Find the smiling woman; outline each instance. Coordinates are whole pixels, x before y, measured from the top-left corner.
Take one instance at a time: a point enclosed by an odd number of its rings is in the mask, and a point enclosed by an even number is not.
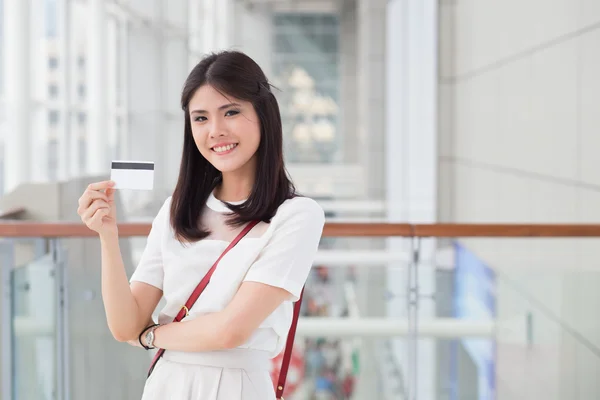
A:
[[[115,190],[112,182],[92,183],[80,199],[78,212],[87,226],[99,233],[102,245],[102,293],[109,327],[115,339],[148,349],[159,348],[159,355],[144,388],[142,400],[267,400],[276,398],[270,375],[270,360],[283,351],[293,319],[294,303],[299,300],[318,247],[324,224],[324,211],[315,201],[298,195],[286,173],[283,160],[281,119],[277,102],[260,67],[242,52],[225,52],[207,56],[192,70],[184,86],[181,102],[185,120],[183,151],[178,182],[172,196],[167,198],[155,219],[142,257],[132,277],[127,280],[119,247],[114,197]],[[166,300],[156,324],[150,317],[162,296]],[[193,303],[188,300],[192,292],[201,294]],[[278,385],[277,398],[281,398],[284,385]]]
[[[261,68],[249,57],[242,53],[233,51],[210,55],[202,60],[191,72],[184,86],[181,102],[185,115],[184,144],[180,174],[171,205],[171,220],[178,236],[189,241],[205,238],[208,232],[200,225],[196,224],[202,210],[190,205],[197,202],[204,203],[213,191],[217,197],[228,203],[248,200],[230,207],[234,214],[230,220],[231,226],[240,226],[253,220],[268,220],[274,216],[279,206],[286,200],[295,197],[295,190],[286,173],[283,160],[283,143],[281,118],[278,104],[267,78]],[[199,171],[203,173],[202,177],[197,176]]]

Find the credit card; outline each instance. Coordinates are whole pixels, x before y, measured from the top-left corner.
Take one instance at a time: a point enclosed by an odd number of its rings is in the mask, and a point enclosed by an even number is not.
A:
[[[154,176],[154,162],[138,161],[112,161],[111,170],[111,175],[110,179],[115,182],[114,189],[150,190],[153,190]]]

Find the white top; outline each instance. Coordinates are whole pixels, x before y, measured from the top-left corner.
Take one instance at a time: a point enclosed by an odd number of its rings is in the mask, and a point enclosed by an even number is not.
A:
[[[189,312],[188,321],[199,315],[223,310],[230,302],[243,281],[259,282],[284,289],[291,293],[290,300],[285,302],[272,313],[240,348],[245,348],[268,351],[273,358],[283,350],[293,315],[293,301],[297,301],[311,269],[321,236],[325,218],[323,210],[314,200],[304,197],[298,197],[284,201],[269,224],[260,222],[233,248],[222,258],[213,274],[210,282]],[[183,245],[174,237],[174,232],[170,224],[170,196],[164,203],[153,222],[144,252],[130,280],[144,282],[162,290],[166,303],[159,316],[159,323],[168,323],[172,321],[197,285],[224,250],[244,227],[233,229],[225,224],[227,213],[232,212],[211,193],[202,215],[203,224],[211,231],[210,236],[197,242]]]

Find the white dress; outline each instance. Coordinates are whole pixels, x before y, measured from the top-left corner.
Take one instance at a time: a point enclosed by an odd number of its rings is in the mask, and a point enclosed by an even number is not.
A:
[[[207,287],[189,312],[188,321],[202,314],[217,312],[225,308],[243,281],[254,281],[286,289],[293,295],[270,315],[242,346],[231,350],[207,352],[184,352],[166,351],[146,383],[142,400],[275,400],[274,388],[270,376],[271,359],[283,350],[292,318],[293,304],[298,298],[310,271],[320,240],[324,223],[324,211],[315,201],[303,196],[284,201],[269,224],[262,222],[253,228],[219,263]],[[203,214],[203,221],[212,234],[207,238],[192,244],[181,245],[175,238],[169,221],[171,197],[166,200],[155,219],[139,264],[130,280],[144,282],[162,290],[165,302],[159,316],[159,323],[170,323],[198,283],[242,227],[233,230],[225,224],[226,215],[230,210],[211,194],[206,204]]]

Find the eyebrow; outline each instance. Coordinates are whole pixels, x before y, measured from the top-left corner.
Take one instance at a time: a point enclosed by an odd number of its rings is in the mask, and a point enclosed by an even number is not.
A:
[[[241,105],[237,103],[229,103],[219,107],[219,110],[222,110],[231,107],[241,107]],[[205,110],[192,110],[191,113],[209,113]]]

